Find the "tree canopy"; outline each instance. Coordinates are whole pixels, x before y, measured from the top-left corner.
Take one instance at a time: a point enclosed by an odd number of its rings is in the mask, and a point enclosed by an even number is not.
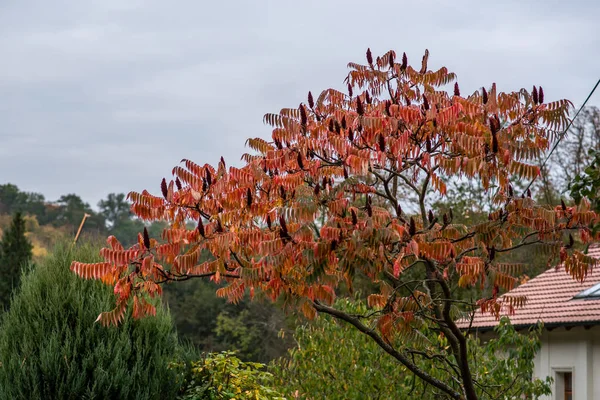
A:
[[[536,162],[566,125],[571,104],[568,100],[546,101],[542,87],[501,93],[495,83],[463,97],[457,82],[450,93],[445,90],[457,77],[446,68],[430,69],[428,50],[415,68],[392,50],[376,58],[368,50],[366,64],[348,63],[347,91],[328,89],[315,96],[309,92],[307,102],[264,117],[264,121],[273,127],[271,141],[256,138],[246,141],[253,152],[242,156],[244,166],[227,168],[223,159],[215,166],[185,160],[173,169],[174,180],[162,180],[158,197],[146,191],[129,193],[134,214],[145,220],[164,220],[168,223],[159,240],[141,233],[136,244],[126,250],[115,237],[109,237],[100,263],[73,262],[71,268],[82,277],[100,279],[114,286],[117,306],[98,317],[105,324],[119,324],[131,302],[134,316],[141,317],[155,312],[146,298],[160,294],[160,283],[203,277],[228,284],[216,292],[236,303],[248,289],[251,295],[262,294],[299,308],[310,319],[323,312],[345,321],[369,337],[413,374],[450,398],[477,399],[477,381],[470,366],[467,337],[456,321],[478,308],[495,314],[510,313],[527,299],[500,295],[516,286],[523,264],[510,260],[510,254],[526,245],[546,255],[550,264],[560,260],[574,278],[582,280],[595,260],[573,247],[575,237],[586,243],[593,238],[588,226],[598,218],[586,200],[570,208],[564,203],[554,208],[538,204],[528,193],[518,193],[516,189],[541,174]],[[485,222],[462,220],[450,210],[434,209],[435,201],[447,194],[447,182],[470,178],[492,199]],[[446,338],[451,353],[438,355],[453,366],[457,378],[444,382],[419,366],[409,338],[421,329],[434,330]],[[377,318],[370,321],[331,306],[341,285],[351,288],[357,275],[368,276],[376,290],[368,294],[368,306]],[[471,302],[455,296],[460,289],[475,288],[479,296]],[[185,225],[190,220],[197,221],[194,230]]]

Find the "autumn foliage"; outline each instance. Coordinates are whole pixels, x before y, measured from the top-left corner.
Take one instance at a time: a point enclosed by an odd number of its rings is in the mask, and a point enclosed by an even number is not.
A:
[[[535,163],[566,125],[570,101],[564,100],[546,102],[542,87],[505,93],[493,85],[463,96],[456,82],[449,93],[445,90],[456,78],[444,67],[434,71],[428,69],[428,51],[416,67],[409,65],[405,54],[399,57],[392,50],[375,59],[368,50],[366,65],[350,63],[345,92],[329,88],[314,97],[309,91],[306,103],[263,117],[273,128],[271,140],[256,138],[246,141],[252,152],[242,156],[243,167],[227,166],[223,159],[215,166],[184,160],[172,170],[174,179],[162,181],[159,194],[130,192],[133,213],[145,220],[167,219],[169,226],[158,240],[141,233],[137,244],[127,250],[112,236],[102,254],[105,261],[97,264],[73,263],[72,269],[82,277],[100,279],[114,286],[117,308],[98,317],[104,324],[119,323],[130,304],[135,318],[155,313],[148,298],[161,294],[160,283],[202,277],[228,283],[216,293],[235,302],[247,292],[261,291],[273,299],[283,296],[311,318],[321,311],[343,319],[360,329],[360,321],[339,314],[331,307],[340,283],[351,287],[357,273],[371,278],[380,288],[368,297],[369,306],[379,311],[377,329],[368,334],[403,364],[411,360],[389,347],[393,336],[433,320],[454,344],[467,398],[471,398],[462,360],[463,336],[454,321],[459,315],[452,294],[455,286],[489,288],[491,294],[478,300],[480,308],[498,314],[516,308],[527,299],[499,295],[517,285],[520,265],[505,261],[504,255],[521,246],[536,246],[546,253],[550,262],[562,259],[573,277],[582,280],[594,260],[573,248],[573,235],[586,242],[592,240],[588,226],[598,217],[584,200],[580,206],[551,208],[536,204],[529,193],[517,193],[517,183],[533,179],[540,173]],[[429,208],[432,200],[445,195],[447,183],[454,179],[476,179],[493,194],[496,207],[485,223],[470,226],[454,223],[452,213],[439,214]],[[411,285],[403,278],[408,274],[421,283]],[[455,398],[457,393],[446,386],[438,387]],[[193,230],[185,226],[191,220],[196,222]],[[421,378],[428,378],[407,366]]]

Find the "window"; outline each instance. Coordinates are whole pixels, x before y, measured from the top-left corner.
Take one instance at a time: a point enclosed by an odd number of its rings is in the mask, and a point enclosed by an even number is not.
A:
[[[561,371],[557,371],[555,381],[556,385],[555,390],[555,396],[556,400],[573,400],[573,375],[572,371],[566,370]]]
[[[572,400],[572,372],[568,372],[563,374],[564,390],[564,400]]]
[[[573,297],[573,299],[586,299],[595,300],[600,299],[600,284],[596,284],[590,288],[581,292]]]

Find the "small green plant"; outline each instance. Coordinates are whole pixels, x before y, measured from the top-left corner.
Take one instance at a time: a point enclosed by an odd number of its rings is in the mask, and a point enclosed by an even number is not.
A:
[[[181,361],[171,364],[171,368],[178,373],[178,380],[183,388],[180,400],[223,400],[227,399],[246,400],[286,400],[277,391],[272,388],[273,380],[273,375],[265,370],[265,364],[250,362],[243,362],[232,352],[227,351],[219,353],[208,353],[202,360],[190,362]]]

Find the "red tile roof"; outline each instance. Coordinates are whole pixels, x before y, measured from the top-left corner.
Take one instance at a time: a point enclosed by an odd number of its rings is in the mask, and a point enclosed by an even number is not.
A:
[[[573,297],[590,288],[600,283],[600,265],[591,270],[583,283],[577,281],[565,272],[564,268],[551,268],[534,278],[510,291],[510,295],[523,295],[527,296],[526,304],[522,307],[516,309],[513,315],[508,315],[507,311],[500,313],[508,316],[514,326],[529,326],[541,321],[547,326],[582,325],[600,323],[600,299],[596,300],[573,299]],[[491,328],[497,325],[497,321],[494,316],[487,312],[477,311],[472,323],[472,328]],[[589,247],[588,255],[600,259],[600,246]],[[470,324],[460,321],[459,326],[466,328]]]

